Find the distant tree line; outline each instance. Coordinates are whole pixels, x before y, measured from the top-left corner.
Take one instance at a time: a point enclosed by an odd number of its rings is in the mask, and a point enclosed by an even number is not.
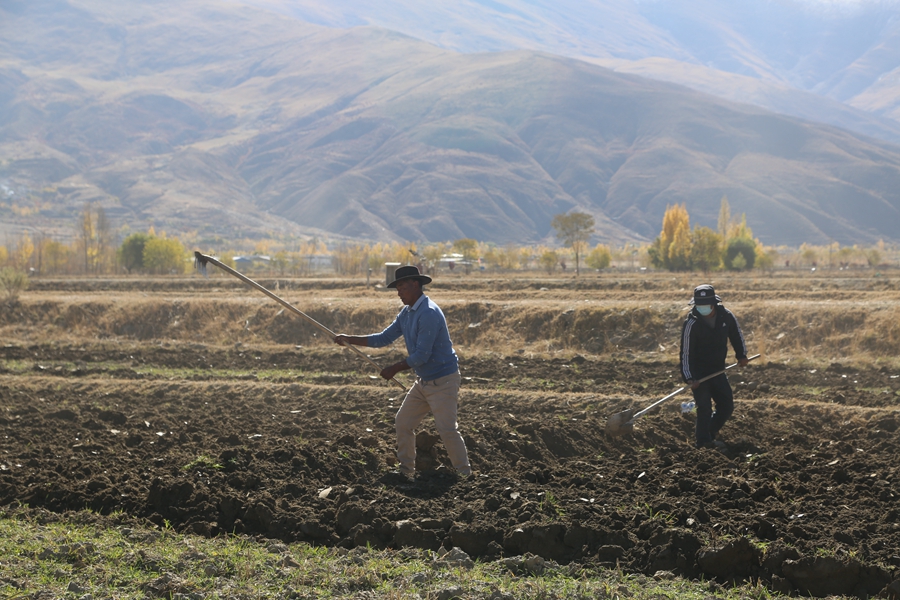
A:
[[[862,248],[856,245],[841,247],[836,241],[823,247],[804,243],[797,249],[767,247],[754,237],[744,214],[738,219],[732,218],[727,197],[722,197],[716,230],[701,226],[690,227],[688,213],[684,205],[668,206],[663,218],[661,233],[647,249],[650,264],[655,268],[676,271],[699,270],[705,272],[721,269],[739,271],[754,269],[769,271],[775,268],[817,268],[822,267],[843,269],[880,266],[889,251],[882,240],[871,248]]]
[[[156,234],[152,228],[146,233],[134,233],[126,236],[121,246],[116,244],[117,232],[113,231],[104,209],[88,202],[79,216],[74,229],[74,240],[68,244],[43,235],[22,234],[15,243],[0,246],[0,266],[33,274],[98,275],[116,273],[182,273],[186,270],[188,253],[182,243],[176,238],[168,238],[164,233]]]
[[[702,271],[789,268],[851,268],[880,265],[885,258],[897,262],[897,251],[880,242],[871,248],[833,244],[822,246],[803,244],[799,249],[766,247],[754,238],[745,216],[732,218],[727,198],[722,199],[717,229],[691,225],[685,205],[667,206],[659,236],[650,244],[627,243],[622,245],[588,244],[596,226],[593,216],[578,211],[554,216],[551,225],[560,246],[507,244],[501,245],[468,238],[420,245],[400,242],[327,244],[320,239],[256,240],[251,251],[229,248],[219,239],[217,251],[203,250],[218,257],[222,262],[240,270],[284,276],[305,276],[322,271],[351,276],[382,276],[385,263],[416,264],[428,272],[451,271],[466,273],[476,271],[507,272],[534,270],[551,274],[571,271],[579,276],[582,262],[592,270],[653,268],[677,271],[698,270]],[[0,291],[12,296],[28,285],[15,272],[30,274],[101,275],[108,274],[183,274],[191,268],[193,247],[203,244],[194,242],[189,250],[180,239],[153,231],[129,233],[117,244],[122,232],[114,232],[102,208],[87,204],[75,224],[73,240],[67,244],[45,236],[22,235],[14,242],[0,246]]]

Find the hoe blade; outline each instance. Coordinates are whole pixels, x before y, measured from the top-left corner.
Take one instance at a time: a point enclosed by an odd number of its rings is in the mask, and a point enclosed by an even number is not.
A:
[[[632,433],[634,423],[633,418],[635,411],[634,409],[628,409],[612,415],[608,418],[605,429],[605,433],[611,437],[617,437]]]

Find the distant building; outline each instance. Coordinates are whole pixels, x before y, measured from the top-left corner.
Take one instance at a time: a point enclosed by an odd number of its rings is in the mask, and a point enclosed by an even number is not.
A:
[[[468,274],[473,264],[471,260],[466,260],[463,254],[455,253],[445,254],[441,256],[438,262],[440,266],[445,267],[452,271],[458,266],[464,267],[466,273]]]
[[[292,263],[292,268],[308,273],[320,271],[329,271],[334,269],[334,258],[329,255],[296,255]]]
[[[271,257],[264,255],[250,255],[246,256],[236,256],[232,257],[233,262],[237,270],[248,270],[253,268],[257,265],[263,266],[264,268],[269,266],[271,262]]]

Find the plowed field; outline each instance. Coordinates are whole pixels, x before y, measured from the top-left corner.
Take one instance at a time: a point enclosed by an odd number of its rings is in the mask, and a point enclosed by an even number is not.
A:
[[[667,350],[645,351],[646,341],[633,335],[634,347],[594,353],[581,349],[540,352],[479,348],[475,339],[463,351],[460,424],[476,474],[467,480],[454,477],[429,419],[418,435],[420,477],[411,483],[394,476],[393,419],[403,393],[374,377],[359,358],[324,343],[293,345],[263,339],[197,340],[186,323],[184,336],[148,340],[101,335],[88,324],[59,322],[57,302],[91,304],[97,323],[110,311],[122,321],[129,292],[116,292],[121,300],[72,299],[62,286],[24,295],[17,309],[32,321],[4,318],[5,344],[0,350],[0,505],[22,503],[54,510],[118,511],[203,535],[237,532],[324,545],[427,548],[458,547],[482,559],[531,553],[558,561],[606,565],[648,574],[666,570],[687,578],[758,579],[776,591],[812,594],[875,594],[900,576],[900,373],[895,362],[839,360],[763,360],[729,374],[736,396],[735,416],[722,432],[726,450],[693,449],[693,413],[680,411],[686,392],[637,420],[633,435],[611,438],[603,432],[608,416],[627,407],[642,408],[680,386],[672,343],[678,315],[652,343]],[[398,307],[392,295],[366,301],[382,303],[385,326]],[[471,322],[451,324],[454,338],[470,337]],[[34,314],[55,313],[52,336]],[[385,365],[400,351],[391,353],[372,356]],[[878,301],[892,305],[898,300],[889,294]],[[579,290],[579,298],[591,298],[592,290]],[[741,319],[741,305],[728,304]],[[430,295],[441,304],[439,289]]]

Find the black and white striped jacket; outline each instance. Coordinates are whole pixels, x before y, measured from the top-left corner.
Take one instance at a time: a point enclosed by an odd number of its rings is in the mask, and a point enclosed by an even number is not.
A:
[[[742,332],[735,316],[720,303],[716,307],[715,326],[711,328],[702,322],[703,318],[694,309],[689,313],[683,325],[680,347],[680,371],[685,382],[698,380],[708,375],[724,369],[727,356],[727,343],[729,339],[735,352],[737,361],[747,357],[746,345]]]

